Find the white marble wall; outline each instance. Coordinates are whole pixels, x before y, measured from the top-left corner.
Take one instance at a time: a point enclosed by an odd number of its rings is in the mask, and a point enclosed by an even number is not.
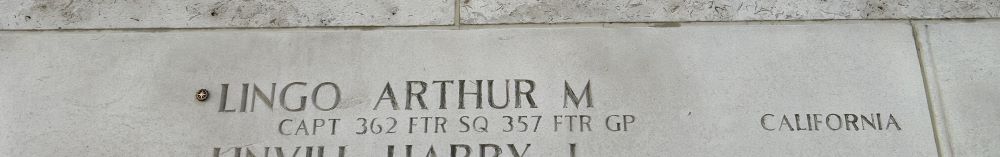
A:
[[[475,24],[571,23],[594,22],[678,22],[701,21],[814,20],[859,19],[943,19],[966,18],[995,18],[1000,16],[1000,0],[962,0],[950,1],[928,0],[859,0],[761,1],[739,0],[639,0],[584,1],[574,0],[410,0],[373,0],[369,1],[347,0],[318,1],[250,0],[230,1],[213,0],[207,1],[188,0],[166,1],[144,0],[8,0],[0,2],[0,30],[45,29],[111,29],[134,28],[237,28],[292,27],[367,26],[413,26]]]
[[[263,30],[147,32],[17,32],[0,34],[0,85],[10,90],[0,90],[0,125],[0,154],[15,156],[210,156],[214,148],[314,145],[349,145],[348,156],[386,156],[386,145],[414,144],[424,151],[429,143],[441,148],[453,143],[534,144],[528,156],[569,156],[567,143],[579,143],[579,156],[792,156],[797,155],[844,156],[933,156],[937,154],[917,53],[908,22],[873,22],[846,24],[743,24],[697,27],[558,28],[478,29],[474,30],[282,31]],[[472,96],[464,96],[469,109],[457,109],[457,82],[444,91],[432,84],[424,97],[431,109],[394,110],[380,99],[385,84],[390,82],[400,103],[407,98],[405,81],[496,79],[498,87],[505,87],[504,79],[534,79],[534,100],[539,108],[473,109]],[[234,110],[240,103],[240,83],[266,86],[278,82],[277,91],[294,80],[309,84],[290,90],[289,104],[298,104],[299,96],[320,97],[324,107],[333,101],[330,91],[310,96],[308,92],[321,82],[338,83],[344,100],[335,111],[320,111],[308,106],[304,112],[265,109],[260,100],[247,97],[257,108],[256,112],[218,112],[223,100]],[[337,135],[281,135],[280,120],[284,119],[341,118]],[[590,81],[594,108],[564,108],[564,83],[580,85]],[[394,117],[401,120],[394,134],[355,134],[360,123],[355,118]],[[411,116],[439,116],[448,118],[447,133],[407,133]],[[542,115],[538,132],[503,132],[503,116]],[[555,125],[554,115],[592,115],[587,132],[569,131],[567,125]],[[489,116],[489,132],[462,133],[459,116]],[[638,120],[627,133],[611,131],[603,123],[608,115],[632,115]],[[852,124],[846,114],[868,116],[879,125]],[[208,102],[195,101],[195,91],[204,88],[214,93]],[[508,100],[501,89],[495,89],[500,104]],[[227,99],[223,99],[220,84],[229,84]],[[447,102],[448,109],[436,109],[437,102]],[[440,91],[450,93],[443,99],[437,98]],[[818,118],[806,118],[806,114],[819,114]]]
[[[922,49],[922,58],[930,94],[932,105],[942,147],[951,150],[950,154],[956,156],[1000,156],[1000,149],[996,149],[1000,142],[1000,108],[1000,22],[994,21],[971,22],[967,21],[931,21],[921,22],[914,25],[921,41],[919,45]]]
[[[293,0],[212,0],[206,1],[198,0],[17,0],[0,1],[0,29],[104,29],[127,28],[248,28],[271,27],[313,27],[336,26],[400,26],[423,25],[450,25],[454,23],[454,2],[450,0],[309,0],[305,1]]]
[[[956,1],[922,0],[754,0],[612,0],[608,1],[572,0],[462,0],[461,23],[467,24],[532,23],[567,23],[590,22],[661,22],[684,21],[743,21],[766,20],[824,20],[847,19],[927,19],[950,18],[992,18],[1000,16],[1000,1],[995,0],[975,1],[966,0]]]
[[[133,111],[149,107],[109,109],[122,102],[143,102],[122,98],[165,99],[146,95],[128,95],[132,93],[179,94],[132,87],[156,83],[155,79],[166,77],[145,70],[165,68],[147,65],[163,61],[155,56],[171,53],[141,53],[150,48],[135,45],[163,44],[153,38],[186,38],[184,34],[240,34],[241,30],[185,30],[192,28],[317,28],[322,33],[325,28],[382,27],[405,28],[409,30],[379,30],[367,32],[376,37],[415,34],[438,35],[420,31],[439,30],[436,26],[461,26],[439,38],[455,41],[446,35],[461,36],[485,29],[523,29],[511,24],[554,24],[538,26],[552,28],[552,32],[564,32],[571,27],[595,27],[584,23],[597,23],[597,32],[609,32],[599,24],[622,23],[644,23],[657,28],[665,26],[707,32],[718,32],[782,25],[772,32],[797,31],[830,33],[817,35],[833,38],[847,36],[886,36],[894,49],[905,53],[892,59],[858,57],[844,66],[883,64],[918,69],[922,74],[913,76],[912,71],[888,71],[897,75],[877,75],[883,79],[894,79],[898,81],[868,81],[854,82],[861,84],[876,82],[898,88],[887,89],[883,86],[871,85],[886,92],[869,94],[905,93],[908,103],[918,102],[911,95],[923,93],[927,106],[906,106],[907,114],[927,116],[918,118],[918,126],[933,133],[907,133],[920,136],[908,140],[919,141],[904,148],[916,148],[911,155],[972,156],[1000,156],[1000,126],[1000,43],[1000,20],[1000,0],[958,0],[954,1],[916,0],[813,1],[677,0],[644,1],[638,0],[585,1],[561,0],[457,0],[291,1],[257,0],[211,1],[89,0],[0,0],[0,60],[4,92],[0,96],[1,154],[59,156],[80,153],[85,147],[36,154],[26,153],[24,149],[69,143],[81,145],[90,142],[111,142],[129,140],[126,136],[140,136],[137,130],[152,130],[163,126],[127,125],[134,120],[154,121],[161,117],[135,116]],[[165,149],[170,147],[149,148],[145,145],[163,146],[193,137],[172,140],[140,139],[124,147],[164,153],[159,155],[190,155]],[[101,120],[121,123],[107,123],[76,130],[51,130],[59,126],[78,125]],[[23,105],[40,100],[61,110],[31,111]],[[78,138],[56,139],[47,136],[97,131]],[[54,81],[69,82],[70,88],[34,86]],[[227,43],[228,38],[206,36],[200,43]],[[103,41],[86,43],[93,45],[61,45],[72,42],[67,39]],[[331,29],[334,35],[354,35],[354,30]],[[91,156],[123,155],[129,153],[83,152]],[[107,78],[135,78],[130,82],[101,82]],[[885,72],[869,69],[878,66],[858,66],[856,70],[872,73]],[[802,72],[810,67],[791,67],[785,71]],[[830,41],[815,39],[798,44],[816,44]],[[152,46],[153,49],[174,50],[185,46],[163,47]],[[924,145],[930,138],[934,139],[935,150]],[[75,64],[87,57],[96,64]],[[100,127],[129,135],[120,135],[91,127]],[[923,88],[911,87],[914,80],[921,80]],[[293,39],[285,35],[278,35],[283,43]],[[869,31],[876,34],[857,35],[855,31]],[[74,98],[54,96],[59,94],[76,94]],[[39,121],[48,123],[39,125],[21,121]],[[48,50],[44,53],[25,53],[40,49]],[[442,44],[429,39],[422,44]],[[858,155],[900,155],[896,154],[874,154],[854,153]],[[106,66],[131,68],[107,70]],[[116,36],[113,40],[103,38],[104,34]],[[458,45],[448,45],[461,49],[475,49]],[[853,77],[849,69],[839,73]],[[73,68],[77,71],[60,71],[59,68]],[[622,25],[644,29],[645,25]],[[760,41],[731,41],[740,44]],[[170,105],[165,103],[149,103],[143,105]],[[886,148],[900,151],[904,146]],[[874,23],[877,27],[857,27]],[[517,39],[508,35],[497,39]],[[864,39],[872,43],[884,39]],[[97,31],[59,31],[60,29]],[[32,130],[13,130],[13,126]],[[140,59],[124,61],[115,58]],[[913,37],[903,42],[901,37]],[[281,29],[268,30],[288,33]],[[637,33],[632,30],[618,33]],[[838,30],[833,32],[815,28]],[[194,67],[182,66],[189,71]],[[258,36],[246,40],[265,38]],[[812,98],[801,102],[814,102]],[[186,79],[185,83],[197,83]]]

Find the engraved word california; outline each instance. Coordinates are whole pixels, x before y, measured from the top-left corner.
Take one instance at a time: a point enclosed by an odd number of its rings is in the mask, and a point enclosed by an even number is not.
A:
[[[304,119],[289,118],[273,120],[274,135],[285,136],[383,136],[397,134],[425,135],[430,134],[474,134],[481,135],[513,133],[564,132],[592,132],[596,131],[627,132],[634,129],[640,119],[632,113],[595,115],[591,114],[540,114],[528,115],[510,114],[502,115],[414,116],[387,116],[316,118]],[[386,83],[370,107],[370,111],[401,111],[426,112],[434,110],[529,110],[543,108],[560,108],[564,110],[580,110],[595,107],[590,81],[575,83],[563,80],[562,104],[536,104],[538,96],[535,89],[543,85],[529,79],[508,79],[504,80],[457,80],[405,81],[400,84]],[[304,82],[292,82],[285,84],[272,83],[265,85],[242,83],[237,94],[239,102],[227,102],[231,97],[231,84],[221,84],[218,100],[218,112],[231,114],[262,112],[319,112],[336,111],[343,102],[342,95],[346,92],[335,82],[308,83]],[[390,157],[399,156],[515,156],[537,156],[535,151],[555,151],[574,157],[577,153],[577,143],[566,143],[563,150],[534,150],[531,143],[455,143],[444,145],[420,144],[385,145],[376,152],[360,152],[366,156],[377,154]],[[213,156],[264,156],[287,157],[304,156],[308,157],[343,156],[351,151],[352,145],[338,145],[319,146],[315,145],[301,146],[263,147],[228,146],[212,148]]]

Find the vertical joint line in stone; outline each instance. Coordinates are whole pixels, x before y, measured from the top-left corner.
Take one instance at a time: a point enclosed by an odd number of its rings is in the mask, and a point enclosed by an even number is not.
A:
[[[943,116],[945,115],[938,115],[938,111],[943,114],[943,109],[935,108],[941,106],[942,104],[935,102],[940,99],[932,97],[941,93],[937,92],[932,92],[932,84],[934,89],[938,89],[936,77],[930,77],[935,74],[937,70],[933,70],[934,66],[931,56],[924,56],[929,54],[929,43],[925,45],[922,41],[927,38],[922,37],[917,25],[911,20],[907,20],[910,26],[914,44],[917,54],[918,61],[922,77],[926,100],[930,118],[936,146],[938,151],[938,156],[952,156],[951,150],[951,142],[948,136],[947,126],[944,125],[943,122],[938,120],[939,116]],[[927,29],[923,28],[924,34],[927,34]],[[945,117],[939,117],[942,121]]]
[[[453,0],[454,2],[454,15],[453,19],[454,21],[453,25],[457,27],[459,27],[461,24],[461,4],[462,0]]]

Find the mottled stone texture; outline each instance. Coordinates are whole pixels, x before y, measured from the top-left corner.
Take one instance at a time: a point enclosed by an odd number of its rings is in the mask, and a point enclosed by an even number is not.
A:
[[[448,0],[309,0],[302,1],[290,0],[169,0],[165,1],[155,0],[0,0],[0,29],[81,29],[104,28],[195,28],[218,27],[296,27],[319,26],[385,26],[408,25],[441,25],[454,23],[454,1]]]
[[[205,28],[228,27],[305,27],[328,26],[389,26],[412,25],[450,25],[455,23],[455,0],[306,0],[302,1],[280,0],[176,0],[166,1],[144,0],[8,0],[0,2],[0,29],[94,29],[117,28]],[[1000,0],[809,0],[801,1],[765,0],[759,1],[745,0],[562,0],[459,0],[462,24],[540,23],[615,22],[724,21],[775,20],[875,19],[982,18],[993,18],[1000,15]]]
[[[837,19],[915,19],[938,18],[991,18],[1000,16],[1000,0],[834,0],[461,0],[461,22],[467,24],[528,23],[614,22],[650,22],[673,21],[736,21],[759,20],[814,20]]]

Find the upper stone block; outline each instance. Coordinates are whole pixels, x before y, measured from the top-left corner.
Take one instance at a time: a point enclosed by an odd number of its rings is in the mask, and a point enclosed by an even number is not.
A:
[[[744,0],[620,0],[598,1],[562,0],[462,0],[461,5],[461,22],[465,24],[533,23],[613,22],[652,22],[675,21],[736,21],[759,20],[816,20],[839,19],[916,19],[939,18],[992,18],[1000,15],[1000,4],[997,0],[977,1],[895,0],[845,1],[818,0],[808,1],[786,1],[766,0],[762,1]]]
[[[174,28],[293,27],[334,26],[389,26],[412,25],[446,25],[454,23],[454,0],[336,0],[324,1],[316,0],[296,1],[274,0],[212,0],[208,1],[186,0],[157,1],[153,0],[102,0],[86,1],[64,0],[13,0],[11,1],[0,1],[0,29],[95,29],[118,28]]]

